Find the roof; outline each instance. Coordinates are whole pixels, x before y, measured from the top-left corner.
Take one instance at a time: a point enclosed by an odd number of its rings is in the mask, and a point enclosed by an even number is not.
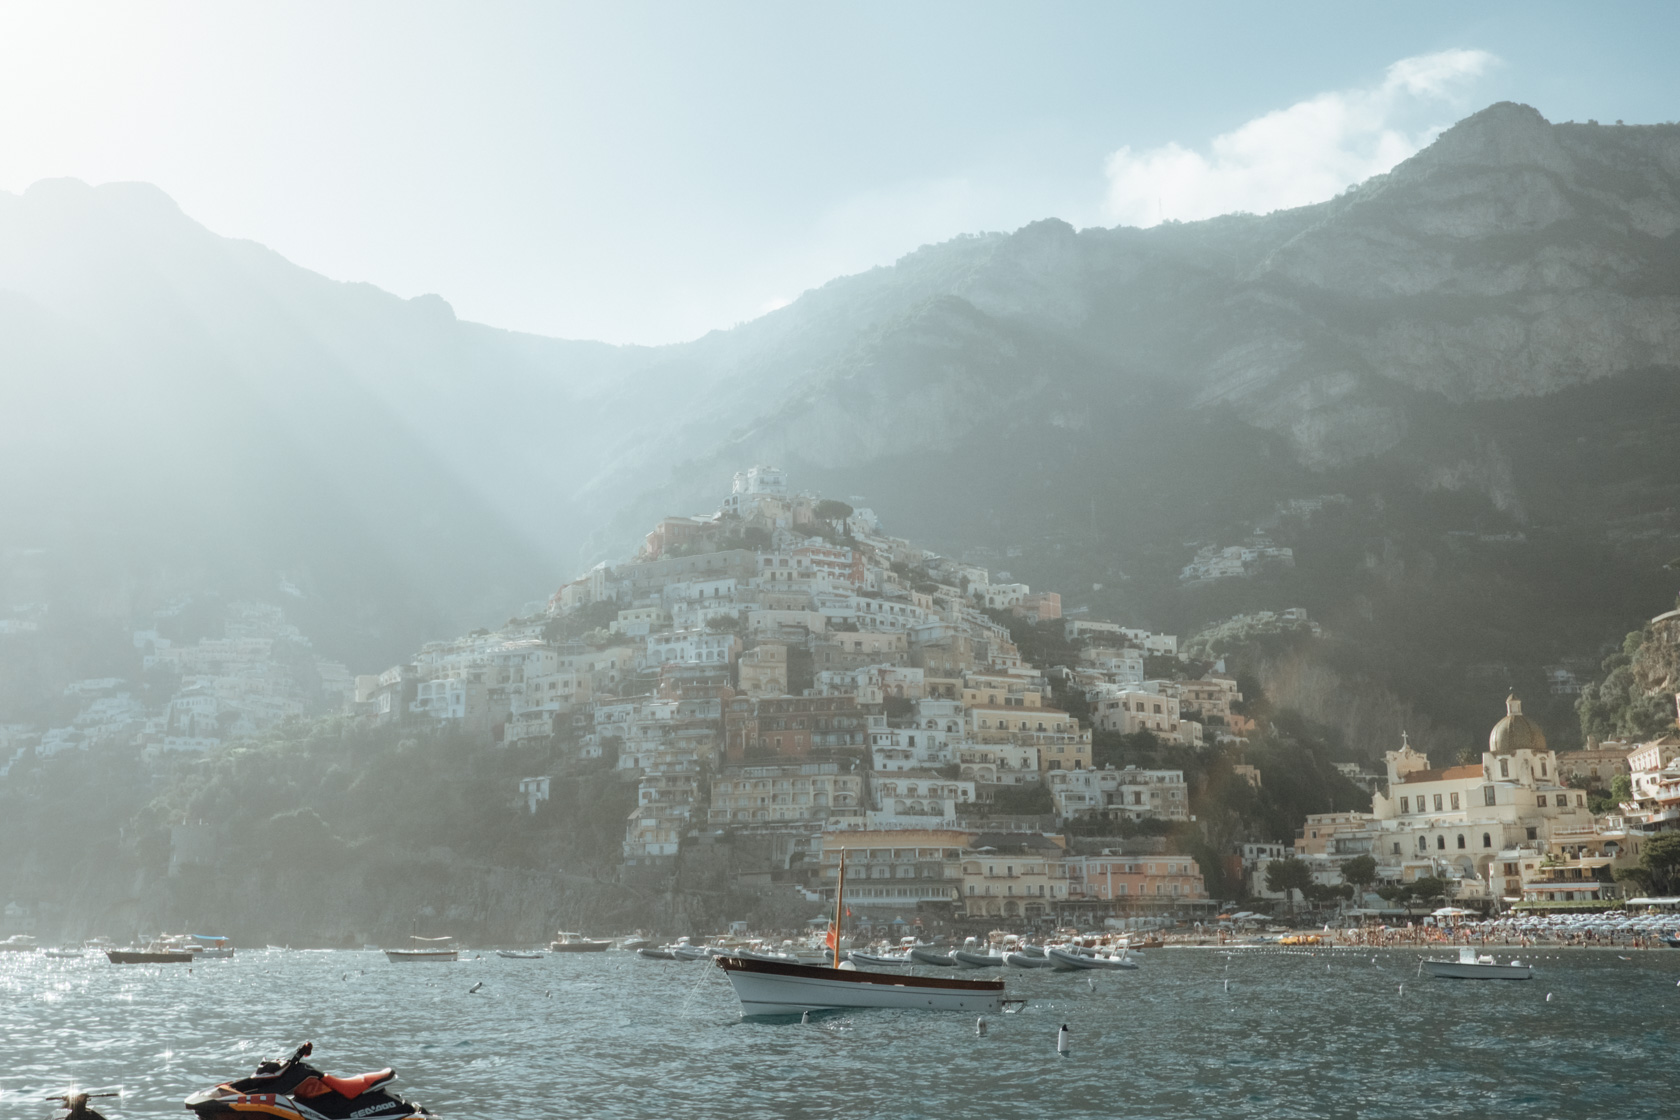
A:
[[[1468,764],[1446,768],[1415,771],[1406,775],[1403,780],[1403,784],[1430,782],[1434,781],[1475,779],[1484,777],[1483,768],[1478,764]]]

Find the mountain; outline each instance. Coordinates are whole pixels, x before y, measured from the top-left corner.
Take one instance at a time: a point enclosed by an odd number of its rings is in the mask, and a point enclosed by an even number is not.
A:
[[[1465,119],[1397,168],[1313,207],[1155,227],[1075,230],[1058,220],[924,247],[889,267],[835,280],[764,318],[681,345],[645,349],[549,340],[459,322],[437,296],[407,300],[307,273],[258,246],[209,234],[150,187],[49,182],[0,200],[0,329],[12,375],[0,380],[0,450],[6,537],[64,560],[0,590],[71,580],[114,611],[206,581],[299,588],[304,630],[351,659],[395,659],[422,637],[496,619],[595,560],[621,555],[657,514],[713,509],[732,472],[753,461],[779,462],[798,486],[854,495],[938,548],[992,559],[1090,609],[1184,632],[1246,608],[1305,605],[1337,636],[1338,670],[1431,705],[1435,717],[1470,734],[1502,688],[1544,689],[1545,666],[1587,667],[1676,587],[1663,563],[1680,554],[1680,380],[1680,126],[1552,124],[1530,107],[1501,103]],[[1261,526],[1297,554],[1293,572],[1187,587],[1177,574],[1200,544],[1235,544]],[[1279,503],[1331,493],[1346,498],[1309,517],[1279,515]],[[1545,718],[1552,733],[1571,721],[1567,696]]]

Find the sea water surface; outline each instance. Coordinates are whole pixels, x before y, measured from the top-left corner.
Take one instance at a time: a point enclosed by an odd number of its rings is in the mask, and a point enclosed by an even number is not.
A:
[[[98,1104],[111,1120],[182,1116],[181,1100],[198,1088],[248,1074],[259,1060],[313,1040],[316,1066],[342,1076],[393,1065],[401,1092],[447,1120],[565,1118],[980,1118],[1607,1117],[1680,1117],[1680,952],[1540,951],[1532,982],[1443,981],[1417,975],[1418,950],[1273,952],[1164,949],[1145,954],[1137,972],[1072,973],[1002,970],[1024,1011],[990,1017],[984,1038],[970,1015],[888,1011],[819,1014],[811,1022],[743,1020],[726,977],[709,962],[661,962],[619,952],[510,961],[489,953],[453,964],[390,964],[379,952],[240,950],[232,960],[163,966],[116,966],[97,955],[69,961],[0,953],[0,1118],[24,1120],[53,1115],[41,1097],[75,1086],[121,1086],[123,1098]],[[1056,1031],[1068,1024],[1072,1054],[1057,1056]]]

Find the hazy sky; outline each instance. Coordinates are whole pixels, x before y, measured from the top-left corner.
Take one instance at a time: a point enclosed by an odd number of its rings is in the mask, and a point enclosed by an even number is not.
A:
[[[78,4],[0,1],[0,190],[18,192],[42,177],[152,181],[217,233],[254,239],[332,278],[370,281],[404,296],[437,291],[466,318],[554,335],[645,342],[676,341],[753,317],[834,276],[889,262],[922,243],[1056,215],[1081,225],[1138,224],[1313,202],[1406,156],[1441,126],[1498,99],[1528,101],[1552,119],[1654,122],[1680,118],[1680,4],[1158,4],[470,3]]]

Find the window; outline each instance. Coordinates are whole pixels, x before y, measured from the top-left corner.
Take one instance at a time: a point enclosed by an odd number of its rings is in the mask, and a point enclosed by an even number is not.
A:
[[[1437,836],[1437,850],[1445,850],[1445,836]]]
[[[1537,796],[1537,807],[1543,808],[1547,807],[1547,795],[1541,794]]]
[[[1418,847],[1420,851],[1427,850],[1427,837],[1420,835],[1418,838]]]
[[[1398,841],[1395,841],[1392,846],[1392,852],[1396,855],[1400,854],[1400,845]]]
[[[1457,836],[1457,848],[1461,850],[1466,849],[1467,846],[1465,836],[1461,834]]]
[[[1537,827],[1528,827],[1526,830],[1526,839],[1533,840],[1537,839]]]
[[[1457,792],[1450,794],[1450,806],[1452,810],[1458,810],[1460,807],[1460,796]]]
[[[1442,810],[1443,799],[1441,794],[1435,794],[1433,797],[1433,809],[1438,812]]]
[[[1486,786],[1484,789],[1484,805],[1496,805],[1496,788],[1492,786]]]
[[[1543,777],[1547,776],[1547,764],[1543,759],[1540,764],[1541,776]]]
[[[1492,848],[1491,838],[1490,834],[1484,833],[1482,840],[1484,849]]]
[[[1409,806],[1409,797],[1403,795],[1400,800],[1400,810],[1402,814],[1408,813],[1410,811]]]
[[[1576,803],[1577,807],[1584,807],[1584,794],[1576,794]]]
[[[1509,778],[1509,762],[1505,759],[1500,759],[1500,776],[1503,778]]]

